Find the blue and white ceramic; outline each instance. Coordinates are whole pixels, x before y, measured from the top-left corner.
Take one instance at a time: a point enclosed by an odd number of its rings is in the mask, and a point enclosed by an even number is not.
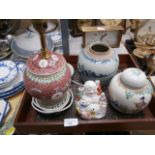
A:
[[[5,118],[7,116],[11,108],[11,106],[9,102],[7,101],[8,102],[4,116]]]
[[[131,114],[133,113],[137,113],[141,111],[146,107],[147,107],[151,100],[153,92],[153,90],[152,86],[150,82],[146,77],[145,73],[139,69],[135,68],[129,68],[114,76],[110,83],[109,88],[109,94],[112,106],[117,110],[121,112]]]
[[[15,62],[19,62],[26,63],[27,59],[25,58],[23,58],[19,56],[14,53],[13,53],[10,58],[10,60],[14,61]]]
[[[0,99],[0,124],[1,124],[5,116],[6,110],[7,110],[7,106],[8,102],[6,100],[2,99]]]
[[[13,96],[20,92],[24,89],[23,76],[25,69],[25,64],[23,63],[17,63],[18,71],[19,69],[17,77],[12,83],[9,87],[4,88],[0,90],[0,98],[8,98]]]
[[[59,32],[54,32],[56,33],[51,33],[50,36],[51,39],[53,40],[55,47],[61,47],[62,45],[62,40],[61,33]]]
[[[13,52],[14,53],[19,56],[26,59],[35,54],[41,50],[41,45],[39,35],[38,33],[26,31],[25,33],[19,35],[14,37],[12,40],[11,44],[11,48]],[[49,36],[46,36],[46,38],[47,46],[48,50],[52,50],[53,52],[54,48],[54,44],[52,40]]]
[[[26,64],[21,62],[16,62],[17,68],[23,73],[24,73],[26,68]]]
[[[18,73],[18,70],[15,63],[13,61],[7,60],[3,60],[5,61],[0,61],[0,88],[2,88],[9,84],[15,79]]]
[[[117,54],[111,50],[111,48],[107,45],[103,43],[99,42],[94,42],[96,43],[92,43],[89,47],[88,45],[84,50],[80,52],[78,59],[78,69],[80,76],[83,81],[92,80],[100,80],[102,84],[103,84],[109,81],[116,73],[118,69],[119,63],[119,59]]]

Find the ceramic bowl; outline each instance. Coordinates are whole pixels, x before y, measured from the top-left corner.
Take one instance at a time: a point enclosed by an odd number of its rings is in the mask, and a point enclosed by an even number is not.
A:
[[[11,44],[11,48],[14,53],[19,56],[23,58],[28,58],[33,55],[37,53],[41,50],[41,46],[39,34],[37,33],[30,32],[26,32],[24,33],[19,35],[13,38]],[[53,50],[54,48],[54,44],[52,40],[49,36],[46,36],[47,46],[47,47],[49,50]]]

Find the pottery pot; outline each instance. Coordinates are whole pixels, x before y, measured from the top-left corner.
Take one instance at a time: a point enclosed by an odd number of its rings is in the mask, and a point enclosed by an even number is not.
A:
[[[110,83],[109,88],[109,93],[112,106],[117,110],[121,112],[130,114],[135,113],[137,113],[141,111],[146,107],[147,107],[152,98],[153,90],[151,83],[147,79],[145,73],[139,69],[135,68],[129,68],[114,76]]]
[[[66,61],[62,55],[49,51],[48,54],[50,55],[49,58],[43,59],[42,57],[42,53],[39,53],[29,58],[27,62],[27,67],[25,73],[24,80],[25,84],[25,88],[29,94],[34,97],[45,102],[42,103],[48,106],[61,102],[65,95],[70,85],[71,79],[71,75],[70,70],[67,65]],[[45,105],[40,105],[43,106]]]
[[[111,48],[107,45],[103,43],[97,42],[95,42],[88,46],[81,52],[80,53],[78,59],[78,69],[80,76],[83,81],[92,80],[100,80],[102,84],[105,83],[111,79],[116,73],[118,69],[119,63],[119,59],[117,54],[111,50]]]

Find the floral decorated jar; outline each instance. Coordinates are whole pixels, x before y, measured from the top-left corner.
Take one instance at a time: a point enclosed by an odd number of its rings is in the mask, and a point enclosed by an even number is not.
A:
[[[92,80],[99,80],[102,82],[100,83],[105,83],[111,79],[116,73],[118,69],[119,63],[119,59],[117,54],[111,50],[111,48],[107,45],[103,43],[98,42],[94,42],[96,43],[92,43],[89,47],[88,45],[82,52],[80,52],[78,59],[78,69],[80,76],[83,81]]]
[[[70,70],[67,65],[66,62],[65,58],[61,55],[60,54],[49,51],[48,52],[48,58],[44,58],[42,57],[42,53],[38,53],[35,55],[30,57],[27,62],[27,66],[24,77],[25,87],[28,93],[32,96],[40,100],[44,101],[43,103],[47,106],[49,106],[61,102],[65,95],[70,85],[71,79],[71,75]],[[40,105],[43,106],[44,106],[44,105]]]
[[[100,83],[100,81],[86,81],[83,87],[79,87],[79,93],[76,99],[76,109],[78,114],[84,119],[100,119],[104,117],[106,113],[107,105],[107,100],[105,95],[102,91]]]
[[[135,113],[137,113],[143,110],[148,105],[151,100],[153,92],[153,89],[151,84],[147,78],[146,77],[145,73],[139,69],[135,68],[130,68],[126,69],[122,72],[114,76],[110,83],[109,88],[109,93],[112,106],[117,110],[121,112],[130,114]]]

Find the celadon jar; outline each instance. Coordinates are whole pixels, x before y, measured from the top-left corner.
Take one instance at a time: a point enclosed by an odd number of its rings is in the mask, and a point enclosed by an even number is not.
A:
[[[130,68],[126,69],[122,72],[114,76],[110,83],[109,88],[109,94],[112,106],[117,110],[124,113],[130,114],[137,113],[141,111],[146,107],[147,107],[151,100],[153,92],[153,90],[152,86],[150,82],[146,77],[145,73],[141,70],[137,68]]]
[[[119,59],[117,53],[113,52],[111,48],[108,45],[101,42],[94,42],[88,46],[83,50],[79,53],[78,60],[78,65],[77,65],[80,76],[83,81],[91,80],[95,81],[96,80],[100,80],[102,84],[103,84],[110,80],[117,72],[119,64]]]

